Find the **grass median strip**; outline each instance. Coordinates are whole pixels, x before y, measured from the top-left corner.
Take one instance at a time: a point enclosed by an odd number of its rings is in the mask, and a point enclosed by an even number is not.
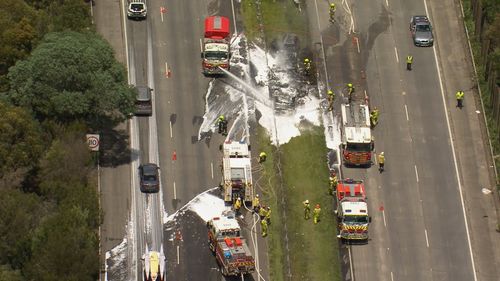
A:
[[[327,152],[322,128],[317,127],[303,132],[302,136],[293,138],[290,142],[281,146],[279,150],[270,145],[268,137],[264,130],[259,130],[258,140],[260,149],[268,151],[269,159],[264,165],[263,177],[261,183],[265,182],[264,197],[273,210],[272,224],[269,229],[268,245],[271,280],[289,280],[286,259],[289,258],[291,274],[291,280],[341,280],[340,273],[338,242],[336,236],[336,225],[332,202],[332,197],[327,194],[328,178],[328,169],[325,163]],[[302,202],[307,199],[310,201],[313,208],[318,202],[321,206],[321,220],[316,226],[311,219],[305,221]],[[285,232],[288,236],[289,251],[283,248]],[[284,195],[286,199],[286,204],[284,207],[281,200]],[[286,215],[283,222],[283,211]],[[281,169],[281,177],[278,173]],[[284,228],[286,223],[287,232]]]

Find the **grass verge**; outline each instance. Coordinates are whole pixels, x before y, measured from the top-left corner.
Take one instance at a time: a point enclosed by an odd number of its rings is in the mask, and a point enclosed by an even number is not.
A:
[[[263,128],[258,129],[258,140],[261,150],[268,151],[269,159],[263,166],[264,170],[260,182],[266,184],[262,185],[265,201],[273,209],[272,223],[269,229],[268,245],[271,280],[288,280],[288,267],[286,263],[287,255],[289,255],[291,280],[341,280],[340,273],[338,241],[335,236],[336,230],[336,219],[333,212],[332,197],[327,194],[328,180],[328,169],[325,163],[327,152],[323,131],[320,126],[303,132],[302,136],[293,138],[290,142],[281,146],[279,150],[269,143],[269,137]],[[315,226],[312,219],[307,220],[303,219],[303,211],[302,202],[307,199],[313,204],[321,204],[321,221]],[[289,251],[285,251],[284,233],[288,234],[288,240]],[[285,223],[288,232],[285,232]],[[286,202],[281,201],[285,198]]]
[[[484,71],[485,67],[484,63],[481,57],[481,45],[474,31],[474,21],[472,15],[470,0],[462,0],[465,16],[464,20],[470,36],[472,51],[477,68],[477,81],[481,90],[481,98],[484,104],[487,123],[490,135],[493,152],[494,155],[500,155],[500,131],[496,125],[496,122],[493,113],[493,108],[491,104],[491,92],[486,81],[484,79],[485,75]],[[495,161],[497,172],[500,176],[500,157],[493,160]],[[496,181],[497,185],[497,189],[500,189],[499,179],[497,177]]]

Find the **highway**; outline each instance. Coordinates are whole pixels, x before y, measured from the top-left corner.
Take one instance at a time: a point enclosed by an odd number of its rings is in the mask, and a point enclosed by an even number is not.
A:
[[[350,246],[355,280],[475,280],[457,175],[455,171],[455,157],[448,130],[448,122],[441,84],[443,78],[439,75],[433,48],[418,48],[413,46],[409,30],[409,20],[412,15],[427,14],[424,1],[390,1],[351,2],[348,10],[343,7],[338,13],[340,25],[326,27],[322,33],[325,42],[330,82],[333,88],[341,89],[345,83],[353,82],[359,95],[366,90],[371,107],[377,106],[381,112],[379,123],[373,132],[375,140],[375,153],[384,151],[386,156],[386,171],[379,174],[376,164],[370,168],[343,168],[343,176],[364,180],[367,186],[369,206],[373,221],[370,227],[370,242],[366,245]],[[414,71],[407,71],[405,61],[408,53],[414,57]],[[350,31],[351,19],[350,10],[355,27]],[[437,37],[438,42],[447,38]]]

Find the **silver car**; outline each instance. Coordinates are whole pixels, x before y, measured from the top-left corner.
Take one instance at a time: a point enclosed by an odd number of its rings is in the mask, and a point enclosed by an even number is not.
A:
[[[433,46],[434,40],[432,29],[432,26],[427,16],[413,16],[410,21],[410,30],[412,35],[413,41],[416,46]]]

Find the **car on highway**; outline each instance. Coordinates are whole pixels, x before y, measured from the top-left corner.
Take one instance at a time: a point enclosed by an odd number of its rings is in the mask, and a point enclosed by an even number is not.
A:
[[[152,163],[148,163],[140,165],[139,170],[140,184],[140,188],[141,192],[146,193],[155,193],[159,192],[160,185],[159,184],[159,171],[158,173],[159,168],[156,164]]]
[[[146,86],[138,86],[136,87],[137,93],[135,104],[135,115],[139,116],[142,115],[151,116],[152,114],[152,93],[151,95],[152,89]]]
[[[422,16],[413,16],[410,21],[410,29],[415,46],[433,46],[434,40],[432,28],[430,21],[427,16],[420,15]]]
[[[128,9],[127,11],[127,15],[129,19],[134,19],[141,20],[146,19],[147,15],[147,7],[145,1],[146,0],[131,0],[129,3]]]

